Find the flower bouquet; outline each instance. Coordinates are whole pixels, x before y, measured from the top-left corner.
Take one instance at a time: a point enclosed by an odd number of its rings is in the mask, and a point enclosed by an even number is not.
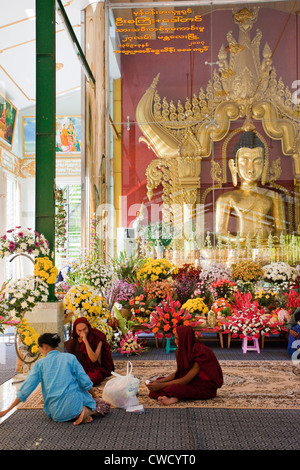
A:
[[[31,312],[39,302],[47,302],[49,293],[48,284],[40,279],[33,276],[27,276],[26,278],[14,281],[13,280],[7,283],[3,291],[3,299],[1,303],[1,309],[3,315],[11,318],[12,320],[16,318],[22,318],[26,312]]]
[[[290,290],[289,292],[284,294],[284,307],[294,313],[295,310],[299,307],[300,307],[300,294],[295,290]]]
[[[235,304],[233,304],[233,315],[226,318],[222,323],[225,327],[225,332],[231,332],[233,339],[238,337],[243,338],[247,336],[250,340],[254,338],[259,338],[260,335],[264,335],[268,336],[270,333],[275,334],[281,331],[282,323],[274,321],[271,314],[266,315],[264,309],[260,308],[257,301],[252,301],[252,296],[250,293],[242,294],[239,291],[235,296]]]
[[[58,301],[63,301],[64,298],[67,292],[70,290],[71,286],[70,284],[64,281],[60,282],[55,285],[55,294]]]
[[[256,282],[262,278],[263,274],[263,270],[259,264],[255,262],[248,260],[250,261],[244,261],[237,263],[232,266],[232,272],[233,278],[236,282],[236,286],[239,291],[245,293],[249,292],[252,293],[254,292]]]
[[[121,354],[129,356],[130,354],[134,354],[139,355],[147,349],[144,345],[143,341],[139,340],[138,336],[140,332],[134,332],[128,329],[125,331],[118,330],[114,335],[113,350],[120,352]]]
[[[169,297],[155,308],[155,312],[152,312],[149,323],[145,325],[151,332],[155,334],[158,338],[163,337],[164,333],[167,338],[171,338],[176,331],[176,327],[182,325],[189,326],[193,327],[198,325],[198,321],[194,319],[192,314],[182,308],[180,302],[174,300],[170,297]]]
[[[35,258],[34,273],[34,275],[44,281],[48,284],[54,284],[56,281],[58,273],[58,269],[54,266],[53,267],[53,262],[48,258],[50,257],[38,257],[40,258]]]
[[[135,296],[137,292],[137,288],[136,284],[130,283],[126,281],[120,280],[114,283],[111,288],[108,294],[110,301],[110,307],[115,303],[121,304],[124,308],[129,308],[129,301]]]
[[[172,282],[166,279],[162,280],[153,281],[146,283],[144,287],[144,291],[147,297],[147,299],[152,300],[156,300],[155,304],[156,303],[158,303],[163,300],[167,298],[167,296],[172,296],[173,294],[173,287]]]
[[[76,284],[84,284],[92,286],[101,292],[102,296],[106,295],[107,290],[111,287],[113,275],[110,265],[105,262],[102,258],[89,256],[84,256],[78,260],[72,267],[70,272],[68,275],[68,279],[73,277]]]
[[[137,283],[137,273],[141,268],[144,262],[144,258],[138,253],[132,253],[129,257],[126,252],[121,252],[117,258],[112,258],[111,263],[114,276],[118,280],[122,281],[126,281],[129,283]]]
[[[137,279],[143,283],[149,282],[150,281],[154,281],[166,279],[172,275],[176,274],[178,272],[178,268],[174,265],[165,259],[155,259],[149,258],[142,267],[137,274]]]
[[[244,282],[248,282],[252,283],[256,282],[265,275],[263,270],[259,264],[249,260],[246,261],[242,261],[233,265],[232,268],[232,275],[234,280],[238,280]]]
[[[97,318],[109,318],[110,314],[108,309],[108,305],[105,300],[94,287],[85,284],[81,284],[70,287],[72,288],[66,293],[63,302],[64,308],[75,316],[86,316],[91,320]]]
[[[260,307],[265,307],[270,309],[275,308],[278,298],[279,297],[278,292],[271,290],[263,289],[261,289],[254,292],[254,298],[258,303]]]
[[[209,310],[207,306],[202,298],[192,298],[194,299],[190,299],[182,305],[182,309],[186,310],[191,314],[193,318],[206,315],[208,314]]]
[[[223,279],[232,280],[232,276],[231,269],[229,268],[225,265],[221,263],[212,263],[211,265],[201,271],[199,278],[200,278],[200,281],[204,281],[208,284],[214,282],[215,282],[219,279]]]
[[[287,263],[283,262],[273,262],[263,267],[263,278],[265,281],[273,283],[278,285],[279,284],[291,282],[296,280],[298,273],[298,271]]]
[[[213,300],[213,290],[210,284],[205,282],[206,281],[200,281],[197,285],[192,295],[191,294],[191,298],[200,297],[203,299],[205,304],[210,306]]]
[[[29,228],[23,231],[19,225],[15,229],[11,229],[7,231],[4,235],[0,237],[0,258],[14,254],[26,254],[31,255],[35,257],[40,256],[50,256],[49,244],[44,235],[37,232]]]
[[[176,280],[180,281],[183,277],[193,279],[196,284],[199,280],[199,278],[201,271],[198,267],[197,269],[193,264],[184,263],[181,267],[179,267],[176,273],[174,273],[172,277]]]
[[[196,286],[199,281],[199,276],[201,271],[190,264],[186,264],[179,268],[177,273],[172,276],[174,280],[173,284],[174,294],[177,299],[182,303],[186,302],[187,300],[191,298],[194,292]]]
[[[156,303],[151,299],[147,298],[146,294],[141,294],[131,299],[130,300],[128,304],[131,311],[132,316],[134,317],[141,316],[145,317],[149,317],[151,310],[155,307]]]
[[[212,310],[218,319],[218,317],[226,317],[232,314],[232,307],[231,305],[226,298],[222,297],[220,298],[215,300],[212,306]]]
[[[234,294],[234,290],[236,286],[236,283],[227,279],[217,279],[219,280],[213,282],[211,285],[213,293],[215,299],[223,298],[227,299],[231,299],[232,298]]]

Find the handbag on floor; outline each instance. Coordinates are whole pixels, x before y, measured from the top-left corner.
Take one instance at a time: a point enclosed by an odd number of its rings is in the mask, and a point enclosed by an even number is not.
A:
[[[140,380],[132,375],[132,371],[133,367],[131,362],[128,360],[127,367],[127,374],[124,376],[114,372],[112,372],[113,377],[109,379],[105,386],[103,390],[102,398],[108,403],[113,406],[118,408],[127,409],[140,404],[136,396],[139,388]]]

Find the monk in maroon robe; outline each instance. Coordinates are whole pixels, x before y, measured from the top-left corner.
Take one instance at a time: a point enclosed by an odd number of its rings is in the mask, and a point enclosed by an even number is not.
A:
[[[164,405],[170,405],[180,400],[204,400],[216,397],[217,391],[223,384],[223,374],[219,363],[213,351],[201,342],[195,339],[195,334],[192,328],[187,326],[180,326],[176,328],[175,341],[177,345],[176,357],[177,365],[177,370],[173,373],[166,377],[161,377],[150,382],[147,386],[150,391],[149,398],[157,398],[160,403]]]
[[[99,384],[104,378],[110,376],[112,371],[114,371],[114,365],[110,348],[104,333],[92,327],[86,318],[82,317],[75,320],[72,332],[72,339],[65,342],[65,348],[67,352],[75,355],[92,381],[95,386]]]

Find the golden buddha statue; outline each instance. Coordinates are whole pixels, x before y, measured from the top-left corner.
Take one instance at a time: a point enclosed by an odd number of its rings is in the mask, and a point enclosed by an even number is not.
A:
[[[285,209],[283,199],[280,194],[270,189],[258,186],[260,181],[263,187],[266,180],[267,167],[265,159],[265,152],[264,145],[254,131],[247,131],[242,134],[238,143],[235,149],[235,159],[229,160],[229,167],[232,174],[233,181],[233,185],[237,187],[237,175],[239,175],[241,182],[239,188],[231,190],[218,197],[216,204],[216,234],[218,238],[224,241],[229,239],[234,243],[237,239],[237,233],[239,236],[239,241],[243,246],[249,238],[252,245],[259,237],[262,244],[266,243],[270,234],[278,237],[286,232]]]

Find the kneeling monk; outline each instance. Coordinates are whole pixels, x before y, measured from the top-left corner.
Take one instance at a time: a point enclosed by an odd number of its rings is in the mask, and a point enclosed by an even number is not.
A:
[[[223,384],[223,374],[219,363],[213,351],[202,343],[196,340],[194,332],[192,328],[187,326],[180,326],[176,328],[175,337],[175,342],[177,346],[176,356],[177,366],[177,370],[173,373],[166,377],[161,377],[155,380],[149,382],[147,386],[150,391],[149,398],[157,398],[160,403],[164,405],[170,405],[176,403],[179,399],[188,400],[204,400],[216,397],[217,391]]]

